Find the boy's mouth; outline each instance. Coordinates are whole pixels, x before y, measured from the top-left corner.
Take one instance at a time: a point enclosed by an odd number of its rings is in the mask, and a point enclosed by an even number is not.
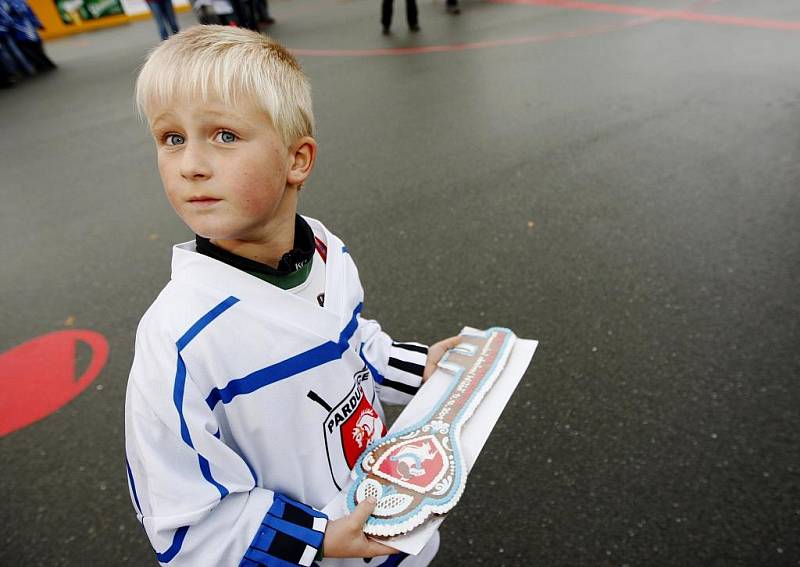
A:
[[[221,199],[211,197],[207,196],[196,196],[188,198],[188,202],[192,204],[201,206],[206,205],[211,205],[216,203],[220,201]]]

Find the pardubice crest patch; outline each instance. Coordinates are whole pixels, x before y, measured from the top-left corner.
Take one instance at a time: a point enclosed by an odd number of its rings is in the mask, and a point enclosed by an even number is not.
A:
[[[444,514],[455,506],[464,490],[467,473],[460,446],[461,429],[504,368],[516,337],[509,329],[492,328],[475,334],[462,334],[460,344],[445,355],[438,367],[455,374],[452,384],[426,417],[415,425],[379,440],[362,455],[352,473],[354,480],[347,497],[348,510],[352,511],[358,503],[369,497],[375,497],[379,503],[363,528],[366,533],[386,537],[402,534],[420,525],[432,514]]]
[[[370,376],[365,369],[356,374],[353,388],[335,407],[331,408],[323,424],[325,440],[330,470],[334,484],[341,489],[341,485],[337,481],[337,472],[352,469],[359,457],[370,443],[374,442],[386,433],[386,429],[378,413],[367,398],[360,383]]]

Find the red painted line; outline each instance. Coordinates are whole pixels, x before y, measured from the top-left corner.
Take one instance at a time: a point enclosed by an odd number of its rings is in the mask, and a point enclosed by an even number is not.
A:
[[[397,56],[444,52],[453,52],[516,45],[543,43],[560,40],[584,37],[626,29],[652,22],[652,18],[634,20],[614,25],[594,26],[568,32],[561,32],[543,35],[494,40],[479,42],[399,48],[349,49],[316,49],[290,48],[292,53],[299,56],[330,57]]]
[[[549,6],[572,10],[577,10],[608,13],[649,17],[653,18],[717,24],[722,25],[788,31],[800,31],[800,22],[764,19],[734,16],[707,14],[689,11],[660,10],[655,8],[571,0],[489,0],[493,3],[525,5]]]
[[[398,56],[461,51],[518,45],[535,44],[589,36],[623,30],[667,19],[765,29],[796,31],[800,30],[800,22],[775,20],[706,14],[692,11],[663,10],[652,8],[571,0],[486,0],[490,3],[545,6],[552,6],[567,9],[611,13],[638,17],[622,23],[591,27],[565,32],[523,37],[454,44],[420,46],[415,47],[355,49],[321,49],[289,48],[297,56],[319,57],[349,57]],[[690,8],[697,10],[720,2],[722,0],[699,0],[690,4]]]

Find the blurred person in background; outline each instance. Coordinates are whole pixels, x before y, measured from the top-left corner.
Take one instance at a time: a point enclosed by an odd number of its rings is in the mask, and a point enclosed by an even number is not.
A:
[[[460,14],[460,8],[458,4],[458,0],[446,0],[446,12],[452,15],[456,15]]]
[[[5,87],[9,87],[15,85],[20,78],[25,74],[31,75],[35,74],[35,69],[27,60],[17,46],[12,34],[13,22],[12,18],[5,9],[3,3],[0,3],[0,86]]]
[[[205,25],[230,25],[233,21],[233,17],[234,11],[230,0],[192,0],[191,4],[200,24]]]
[[[0,25],[0,88],[4,88],[13,87],[21,77],[21,74],[14,56],[9,49],[6,42],[7,33],[1,22]]]
[[[416,0],[406,0],[406,16],[409,30],[413,32],[419,32],[420,28],[418,22],[418,9]],[[394,0],[382,0],[382,15],[381,19],[383,35],[389,35],[393,11],[393,4]]]
[[[171,0],[147,0],[148,5],[158,26],[160,36],[163,41],[171,35],[178,32],[179,28],[176,19],[174,8]]]
[[[259,31],[256,12],[256,0],[230,0],[233,10],[235,22],[237,26],[254,31]]]
[[[43,25],[24,0],[0,0],[0,86],[13,86],[20,77],[24,75],[32,76],[39,72],[44,72],[57,68],[46,54],[38,30],[43,29]]]
[[[255,31],[259,31],[260,26],[272,25],[276,21],[269,15],[268,0],[190,0],[194,11],[200,24],[207,25],[233,25]]]
[[[269,9],[268,0],[255,0],[257,20],[260,25],[270,25],[275,23],[275,20],[271,17],[269,13]]]

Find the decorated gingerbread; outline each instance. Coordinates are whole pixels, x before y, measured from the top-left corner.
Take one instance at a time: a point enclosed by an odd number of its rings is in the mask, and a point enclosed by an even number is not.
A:
[[[366,498],[373,497],[379,502],[363,529],[368,534],[387,537],[405,533],[420,525],[432,514],[444,514],[454,507],[464,490],[467,474],[460,446],[461,429],[504,368],[516,337],[509,329],[492,328],[482,332],[462,333],[462,341],[440,361],[439,367],[455,375],[450,387],[423,420],[394,434],[380,439],[363,454],[353,470],[354,481],[348,493],[347,504],[350,511]]]

